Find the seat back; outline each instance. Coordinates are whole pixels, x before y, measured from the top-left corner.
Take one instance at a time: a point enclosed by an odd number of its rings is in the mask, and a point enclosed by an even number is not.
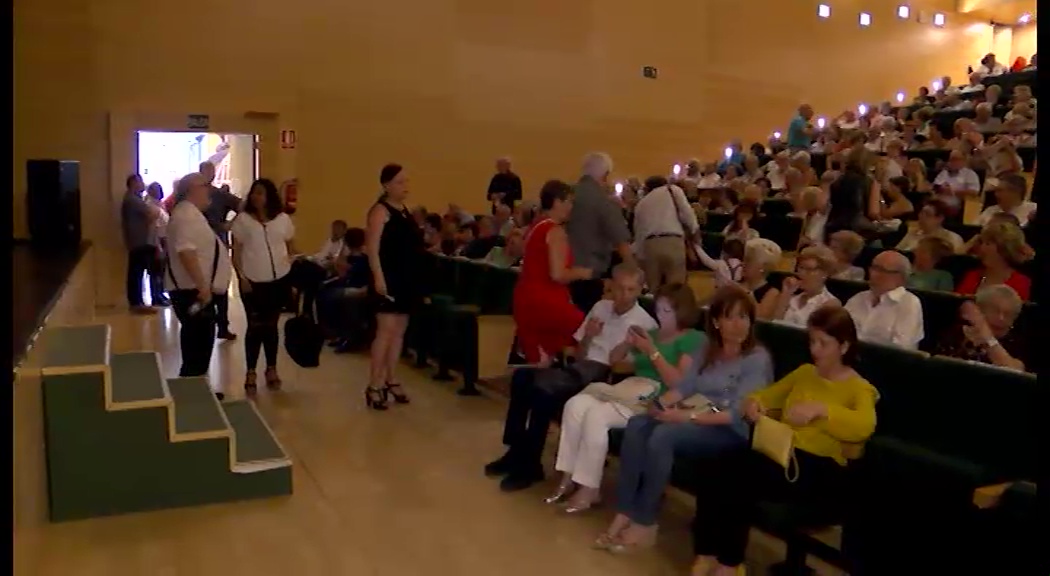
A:
[[[800,366],[811,361],[808,336],[806,330],[793,326],[774,322],[758,321],[755,327],[757,340],[772,354],[775,380],[779,380]]]

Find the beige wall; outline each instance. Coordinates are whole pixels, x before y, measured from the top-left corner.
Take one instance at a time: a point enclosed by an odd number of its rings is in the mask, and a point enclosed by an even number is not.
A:
[[[15,0],[15,231],[25,235],[23,163],[29,156],[81,159],[85,233],[91,238],[115,246],[113,201],[130,145],[106,142],[125,133],[130,118],[166,116],[177,122],[190,112],[238,119],[249,111],[273,113],[271,139],[279,128],[297,129],[298,147],[293,151],[262,152],[262,173],[279,181],[296,174],[301,184],[297,221],[303,247],[319,243],[330,220],[340,216],[358,224],[378,191],[378,167],[395,160],[409,167],[415,201],[437,209],[450,200],[478,210],[495,156],[511,155],[530,195],[546,177],[575,178],[579,158],[590,149],[602,149],[614,155],[619,175],[655,173],[686,157],[715,155],[731,137],[760,141],[786,124],[798,102],[808,100],[823,114],[913,91],[944,73],[959,77],[991,47],[991,28],[950,14],[947,29],[895,19],[893,6],[877,0],[831,0],[834,16],[825,22],[815,16],[815,3],[790,1],[672,0],[663,3],[538,0],[390,0],[383,2],[288,2],[258,0],[250,5],[230,0],[167,2],[60,0],[45,3]],[[914,8],[951,12],[954,0],[931,0]],[[857,11],[867,8],[875,20],[868,30],[857,27]],[[659,68],[659,80],[643,80],[640,69],[648,64]],[[231,122],[212,131],[241,131]],[[112,128],[114,110],[122,129]]]
[[[1037,24],[1031,24],[1031,25],[1015,28],[1012,36],[1010,64],[1016,57],[1022,57],[1030,61],[1032,55],[1037,53]]]

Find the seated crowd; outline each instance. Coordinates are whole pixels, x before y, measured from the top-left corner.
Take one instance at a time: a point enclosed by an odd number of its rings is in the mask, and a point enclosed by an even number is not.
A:
[[[527,359],[534,367],[514,370],[503,436],[506,453],[484,468],[507,492],[525,489],[545,478],[541,458],[550,424],[561,419],[556,468],[562,478],[548,501],[575,515],[598,505],[611,430],[623,429],[614,518],[595,546],[617,553],[654,543],[660,506],[676,455],[702,456],[711,462],[697,493],[694,575],[740,574],[754,507],[766,494],[802,491],[829,497],[841,489],[845,465],[875,429],[877,390],[854,370],[858,342],[931,352],[1023,372],[1033,365],[1025,339],[1014,326],[1033,293],[1026,267],[1035,255],[1024,234],[1037,219],[1018,149],[1034,146],[1035,99],[1028,84],[1016,84],[1008,101],[991,80],[998,65],[991,56],[966,87],[955,88],[947,77],[934,95],[925,89],[914,105],[894,110],[889,103],[814,126],[812,108],[803,104],[784,139],[752,146],[747,154],[736,141],[721,162],[691,161],[671,177],[630,178],[613,189],[609,157],[590,155],[575,191],[563,182],[547,182],[538,202],[521,200],[521,182],[502,158],[488,192],[492,213],[475,217],[452,203],[443,215],[419,207],[413,213],[429,252],[517,270],[534,242],[542,242],[545,282],[566,286],[602,277],[600,269],[579,265],[584,250],[573,243],[573,197],[595,182],[617,208],[608,252],[620,260],[605,279],[606,298],[581,308],[568,333],[536,335],[532,330],[567,330],[565,316],[543,324],[544,307],[530,309]],[[346,348],[367,324],[368,261],[363,256],[364,233],[336,220],[328,243],[312,260],[328,272],[317,298],[320,317],[338,346]],[[759,320],[807,329],[812,360],[775,382],[772,356],[754,334]],[[785,424],[794,438],[795,461],[784,463],[750,449],[752,428]],[[973,296],[959,307],[956,321],[927,334],[923,292]],[[714,272],[715,294],[700,301],[687,282],[687,268],[700,265]],[[976,230],[966,239],[958,232],[967,198],[995,198],[977,217]],[[948,139],[938,130],[937,115],[961,112]],[[940,266],[953,258],[970,259],[960,276]],[[793,273],[776,272],[785,252],[795,253]],[[835,282],[859,285],[847,295],[836,295]],[[571,344],[568,350],[542,348],[543,341]],[[532,233],[537,222],[548,222],[539,241]],[[647,292],[653,296],[650,312],[638,300]],[[617,383],[615,373],[632,373]]]

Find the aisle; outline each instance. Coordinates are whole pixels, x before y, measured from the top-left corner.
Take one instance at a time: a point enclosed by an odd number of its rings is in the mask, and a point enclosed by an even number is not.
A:
[[[366,412],[361,396],[368,361],[362,356],[337,356],[326,351],[321,368],[310,370],[295,368],[282,351],[281,364],[287,391],[276,395],[260,391],[259,407],[294,460],[295,493],[291,498],[218,505],[52,525],[42,520],[43,474],[28,469],[41,466],[34,441],[17,442],[16,498],[21,512],[15,534],[15,565],[18,576],[75,576],[346,575],[427,575],[486,576],[491,574],[600,576],[685,574],[691,558],[687,533],[693,504],[671,497],[658,550],[624,558],[589,549],[590,542],[610,518],[607,508],[585,518],[567,518],[541,503],[550,485],[517,495],[501,495],[494,481],[482,477],[481,466],[498,453],[504,400],[497,397],[465,398],[455,395],[455,384],[435,382],[406,366],[401,374],[413,403],[382,413]],[[151,319],[121,315],[98,320],[113,323],[113,352],[141,349],[160,350],[169,376],[178,370],[176,326],[168,312]],[[223,382],[229,395],[237,397],[244,371],[240,341],[220,345],[212,367],[212,378]],[[40,410],[32,376],[23,376],[16,391],[16,411]],[[243,334],[243,315],[234,317],[234,330]]]

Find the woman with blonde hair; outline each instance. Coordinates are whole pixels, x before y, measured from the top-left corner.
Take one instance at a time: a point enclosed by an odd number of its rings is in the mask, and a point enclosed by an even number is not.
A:
[[[927,167],[921,158],[911,158],[907,163],[903,174],[908,178],[911,183],[912,190],[919,193],[927,194],[932,192],[932,186],[927,177]]]
[[[859,267],[852,264],[863,249],[865,240],[858,234],[850,230],[840,230],[830,235],[828,245],[835,257],[835,263],[830,277],[839,280],[864,281],[865,271]]]
[[[773,320],[800,327],[805,327],[809,317],[817,309],[827,304],[842,305],[839,300],[826,289],[826,282],[835,266],[835,255],[827,246],[810,246],[803,249],[797,258],[795,275],[785,278],[782,283],[781,288],[772,317]]]
[[[766,321],[772,317],[780,292],[779,288],[768,282],[769,273],[774,270],[782,255],[782,251],[776,243],[767,239],[757,238],[746,243],[740,285],[752,295],[757,305],[757,317]]]
[[[1023,231],[1018,225],[1002,220],[997,220],[989,223],[980,233],[976,249],[981,266],[968,272],[959,283],[956,289],[957,293],[966,295],[975,294],[985,286],[1004,284],[1014,289],[1023,301],[1029,301],[1031,291],[1031,279],[1016,269],[1030,259],[1031,255],[1027,248]]]

